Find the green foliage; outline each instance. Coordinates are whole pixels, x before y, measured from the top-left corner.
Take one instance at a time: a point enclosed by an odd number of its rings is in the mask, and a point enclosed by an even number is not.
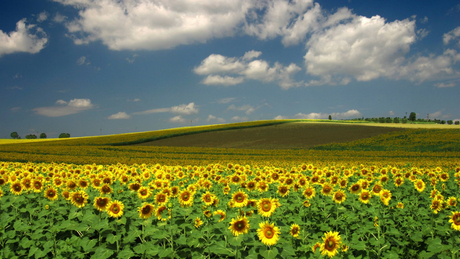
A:
[[[34,134],[29,134],[24,137],[27,139],[37,139],[37,136]]]
[[[70,134],[68,133],[61,133],[59,136],[59,138],[70,138]]]
[[[41,139],[46,138],[47,138],[47,135],[45,133],[41,133],[40,136]]]
[[[416,119],[416,113],[415,112],[411,112],[409,116],[409,121],[410,121],[414,122]]]
[[[10,134],[11,138],[16,139],[20,138],[17,132],[13,132]]]

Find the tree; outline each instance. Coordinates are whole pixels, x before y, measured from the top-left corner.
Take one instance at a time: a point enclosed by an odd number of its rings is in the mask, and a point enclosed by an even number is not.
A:
[[[448,120],[447,123],[447,124],[452,125],[453,123],[453,121],[452,120]]]
[[[40,136],[40,138],[47,138],[47,135],[45,133],[41,133]]]
[[[13,132],[9,135],[14,139],[16,139],[20,138],[17,132]]]
[[[27,139],[35,139],[38,137],[34,134],[29,134],[24,137]]]
[[[456,125],[460,125],[460,121],[459,120],[455,121],[454,125],[455,124]]]
[[[400,123],[400,118],[399,117],[395,117],[393,120],[394,123]]]
[[[59,136],[59,138],[69,138],[70,136],[70,134],[68,133],[61,133]]]
[[[328,118],[330,120],[332,120],[332,118],[330,114]]]
[[[385,120],[386,123],[392,123],[392,119],[389,117],[388,116]]]
[[[416,113],[415,112],[411,112],[409,116],[409,120],[413,122],[416,120]]]

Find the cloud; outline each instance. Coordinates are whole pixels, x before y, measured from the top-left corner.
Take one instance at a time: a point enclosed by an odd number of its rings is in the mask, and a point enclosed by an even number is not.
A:
[[[391,111],[389,111],[389,116],[394,116],[395,114],[395,112]]]
[[[24,87],[14,86],[13,87],[9,87],[6,89],[17,90],[22,90],[23,88]]]
[[[293,63],[288,66],[284,66],[276,61],[272,67],[267,61],[258,59],[252,60],[253,59],[260,56],[263,52],[251,50],[247,52],[241,57],[227,57],[217,54],[212,54],[202,61],[200,65],[193,70],[196,74],[209,76],[202,81],[203,84],[211,84],[215,85],[219,84],[224,85],[232,85],[242,83],[246,79],[250,79],[265,82],[275,82],[284,89],[300,85],[303,82],[295,82],[292,78],[292,76],[302,69]],[[215,75],[217,74],[235,74],[239,77]]]
[[[140,56],[137,54],[133,54],[132,58],[130,59],[131,58],[126,58],[126,60],[129,61],[127,62],[131,64],[134,63],[134,62],[136,58],[136,57]]]
[[[226,85],[226,86],[230,85],[234,85],[242,83],[244,81],[244,77],[237,77],[225,76],[223,77],[219,75],[208,75],[201,83],[208,85]]]
[[[131,115],[129,115],[125,112],[119,112],[115,114],[109,116],[108,119],[127,119],[131,118]]]
[[[131,99],[127,99],[128,102],[138,102],[141,100],[138,98],[136,98],[132,100]]]
[[[81,112],[87,110],[93,109],[94,105],[92,104],[90,99],[73,99],[68,102],[63,100],[59,100],[55,103],[60,106],[44,107],[34,108],[33,111],[37,114],[49,117],[57,117],[64,116]]]
[[[188,104],[182,104],[178,106],[174,106],[169,108],[160,108],[147,110],[139,112],[137,112],[131,113],[135,115],[145,114],[160,113],[169,112],[177,114],[186,115],[195,114],[199,112],[199,109],[195,106],[194,102],[192,102]]]
[[[248,115],[254,112],[255,111],[254,107],[253,107],[250,105],[243,105],[238,107],[232,104],[233,105],[231,105],[226,109],[229,110],[243,111],[247,114],[245,115]]]
[[[174,1],[164,0],[152,1],[148,0],[126,1],[112,1],[106,0],[102,1],[84,0],[53,0],[64,5],[71,6],[79,10],[77,18],[66,24],[67,29],[76,44],[85,44],[99,40],[113,50],[156,50],[173,48],[179,45],[186,45],[196,43],[202,43],[215,38],[220,38],[234,35],[238,26],[243,23],[245,16],[255,1],[239,0],[230,1],[224,0],[203,1],[189,0],[180,0]]]
[[[278,0],[269,0],[267,1],[260,1],[248,15],[244,29],[247,34],[258,37],[258,38],[263,40],[270,39],[280,36],[282,37],[282,42],[285,46],[294,45],[305,39],[306,34],[316,29],[319,25],[318,23],[322,16],[321,13],[321,9],[319,4],[313,4],[313,0],[298,1]]]
[[[230,119],[233,121],[248,121],[248,117],[245,117],[235,116]]]
[[[171,122],[180,123],[184,123],[187,121],[179,115],[174,117],[173,117],[168,120]]]
[[[231,102],[237,98],[221,98],[223,99],[219,99],[217,102],[221,104],[225,104]]]
[[[415,42],[416,37],[415,30],[415,22],[407,19],[402,21],[395,21],[390,23],[386,23],[384,18],[377,16],[369,18],[361,16],[354,16],[350,22],[338,24],[327,29],[316,33],[310,38],[306,45],[308,50],[304,57],[307,74],[324,77],[325,76],[334,76],[332,81],[339,82],[346,76],[352,76],[359,81],[368,81],[383,76],[391,76],[396,73],[403,60],[401,56],[409,51],[411,43]]]
[[[21,107],[14,107],[10,109],[10,111],[15,112],[17,112],[21,110]]]
[[[438,112],[430,113],[429,112],[429,117],[432,119],[436,119],[441,117],[442,115],[442,111],[436,111]]]
[[[422,18],[420,22],[423,24],[427,23],[429,19],[428,18],[426,15],[423,19]]]
[[[81,57],[77,60],[77,64],[80,65],[87,64],[85,65],[89,65],[92,63],[90,62],[86,62],[86,58],[87,57],[83,56]]]
[[[53,21],[57,23],[62,23],[65,19],[66,21],[67,17],[58,13],[57,12],[53,19]]]
[[[460,26],[449,32],[444,34],[443,37],[443,41],[447,46],[451,40],[455,40],[456,38],[460,37]],[[460,39],[458,42],[458,43],[460,47]]]
[[[453,82],[449,83],[438,83],[433,85],[439,88],[445,88],[452,87],[456,86],[456,83]]]
[[[48,13],[45,11],[41,12],[38,16],[37,20],[38,22],[42,22],[46,20],[47,20],[48,17]]]
[[[333,119],[346,119],[351,118],[362,117],[362,113],[357,110],[348,110],[350,111],[339,113],[310,113],[308,114],[298,113],[292,117],[290,117],[279,115],[274,118],[275,120],[290,119],[327,119],[330,114]]]
[[[16,52],[27,52],[33,54],[37,53],[44,48],[48,40],[47,36],[43,29],[32,24],[26,25],[26,19],[23,19],[17,22],[15,31],[9,33],[5,33],[0,29],[0,57],[5,54],[10,54]]]
[[[227,122],[224,120],[226,119],[220,118],[215,117],[217,116],[209,115],[207,119],[207,122],[216,121],[219,123],[223,123]]]

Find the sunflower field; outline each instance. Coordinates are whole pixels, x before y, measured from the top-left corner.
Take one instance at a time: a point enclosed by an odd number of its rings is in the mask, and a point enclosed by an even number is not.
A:
[[[0,162],[0,258],[269,258],[458,258],[460,253],[460,211],[458,206],[460,179],[460,166],[454,164],[417,166],[376,163],[350,165],[313,161],[292,166],[223,164],[174,166],[159,164],[115,164],[109,165],[93,164]]]

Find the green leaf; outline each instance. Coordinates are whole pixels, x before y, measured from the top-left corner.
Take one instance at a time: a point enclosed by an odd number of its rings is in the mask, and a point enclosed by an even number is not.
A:
[[[444,251],[441,239],[438,237],[437,237],[433,239],[428,239],[426,243],[427,243],[428,247],[428,251],[431,252],[435,253],[439,253],[443,251]]]
[[[98,222],[94,225],[93,226],[96,230],[100,231],[102,229],[108,229],[109,227],[108,220],[106,219],[104,219]]]
[[[262,252],[261,253],[261,254],[264,258],[269,259],[275,258],[278,254],[278,249],[275,247],[270,248],[272,249],[268,249]]]
[[[174,241],[178,244],[183,245],[187,244],[187,241],[185,235],[182,235],[177,239]]]
[[[105,247],[101,246],[99,246],[96,250],[94,255],[90,257],[92,258],[90,259],[106,259],[110,257],[114,252],[113,250],[110,250]]]
[[[139,244],[135,247],[133,249],[136,254],[138,254],[143,255],[147,248],[148,247],[144,244],[143,243]]]
[[[358,242],[350,244],[350,248],[352,249],[361,250],[366,250],[366,243],[363,241],[358,241]]]
[[[106,239],[106,241],[110,244],[112,244],[120,240],[122,238],[120,237],[122,236],[118,235],[109,234]]]
[[[82,219],[82,223],[84,223],[88,225],[92,226],[96,225],[99,221],[99,217],[92,213],[88,213],[88,211],[87,211]]]
[[[135,255],[135,253],[128,247],[125,248],[125,249],[121,251],[118,255],[118,258],[122,259],[134,257]]]
[[[89,252],[96,244],[97,243],[97,239],[89,239],[88,237],[84,237],[81,241],[81,245],[83,249],[85,252]]]
[[[26,248],[28,248],[32,246],[35,242],[31,240],[30,240],[26,237],[24,237],[20,242],[21,247]]]
[[[158,255],[160,258],[167,257],[173,253],[173,252],[172,248],[166,248],[168,249],[163,249]]]
[[[295,256],[295,252],[294,248],[290,245],[286,245],[282,247],[282,251],[281,253],[282,257],[286,258],[291,256]]]
[[[29,252],[28,256],[29,258],[33,256],[39,249],[39,248],[34,245],[35,246],[32,246],[29,250]]]
[[[30,228],[28,224],[27,226],[27,223],[23,222],[20,220],[16,220],[13,225],[13,226],[15,230],[20,232],[25,231],[26,231]]]

